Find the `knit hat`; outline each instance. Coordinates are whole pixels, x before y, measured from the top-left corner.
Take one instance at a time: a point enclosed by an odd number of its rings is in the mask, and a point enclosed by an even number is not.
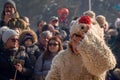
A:
[[[108,26],[108,22],[107,22],[105,17],[102,15],[98,15],[96,18],[96,20],[102,29],[103,28],[106,26]]]
[[[3,33],[9,29],[7,26],[2,26],[0,29],[0,35],[4,34]]]
[[[96,15],[95,12],[91,11],[86,11],[82,14],[85,15],[86,15],[92,18],[95,18]]]
[[[5,31],[2,36],[2,40],[5,44],[6,43],[8,39],[14,35],[18,35],[16,31],[11,29],[8,29],[10,30]]]
[[[59,20],[58,17],[54,16],[53,15],[50,19],[51,21],[55,20]]]
[[[14,5],[13,6],[15,9],[16,11],[16,5],[14,1],[12,0],[7,0],[4,5],[4,9],[5,7],[5,5],[8,4]]]
[[[76,22],[71,26],[70,31],[70,35],[72,35],[76,33],[76,34],[80,34],[81,35],[87,32],[91,26],[89,25],[91,25],[91,21],[90,17],[85,15],[85,16],[80,17],[82,18],[78,18]]]

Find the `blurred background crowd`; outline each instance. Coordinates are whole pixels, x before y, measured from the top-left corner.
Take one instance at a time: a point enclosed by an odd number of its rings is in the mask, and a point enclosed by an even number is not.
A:
[[[107,45],[109,46],[115,55],[117,62],[117,64],[115,68],[117,67],[117,77],[119,77],[120,71],[120,53],[119,55],[120,49],[120,42],[119,44],[120,38],[120,1],[118,0],[91,0],[91,9],[90,11],[89,0],[23,0],[13,0],[15,1],[9,0],[0,0],[0,17],[1,15],[0,22],[0,44],[1,42],[0,49],[0,79],[3,80],[7,80],[7,78],[11,79],[16,78],[16,80],[34,80],[33,76],[38,80],[44,80],[47,74],[50,69],[51,64],[54,57],[58,52],[67,48],[70,35],[69,31],[76,20],[83,15],[87,15],[93,19],[93,25],[94,23],[94,19],[99,24],[104,36],[103,36]],[[13,62],[18,60],[15,59],[23,60],[24,61],[16,62],[21,64],[17,64]],[[115,76],[108,75],[108,78],[114,77]],[[77,38],[80,35],[76,35]],[[112,70],[112,74],[113,72],[115,70]],[[112,79],[106,79],[108,80],[112,80]],[[118,79],[114,79],[113,80],[117,80]]]
[[[57,16],[57,9],[60,7],[65,7],[69,9],[70,13],[68,17],[69,23],[70,21],[70,20],[77,16],[79,16],[85,11],[89,9],[89,0],[74,0],[76,1],[72,0],[33,0],[35,1],[29,0],[16,0],[14,1],[18,4],[16,5],[18,10],[21,15],[28,16],[30,18],[31,28],[35,29],[35,25],[38,20],[42,19],[46,21],[48,21],[48,19],[52,16]],[[94,10],[97,15],[99,15],[100,14],[106,16],[107,19],[110,24],[110,25],[114,25],[114,22],[117,17],[120,17],[120,1],[118,0],[91,0],[91,5],[93,12]],[[0,14],[2,11],[4,3],[3,5],[3,3],[7,0],[0,0]]]

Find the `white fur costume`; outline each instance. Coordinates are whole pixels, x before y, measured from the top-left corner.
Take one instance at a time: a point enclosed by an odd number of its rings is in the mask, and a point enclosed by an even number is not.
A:
[[[78,44],[78,49],[80,53],[79,55],[75,55],[72,50],[71,47],[70,42],[67,49],[65,50],[60,52],[53,60],[51,68],[46,78],[46,80],[105,80],[105,76],[107,71],[115,67],[116,62],[115,58],[112,53],[108,46],[105,44],[104,39],[99,36],[99,32],[97,35],[93,28],[91,28],[86,32],[88,33],[83,33],[82,28],[80,27],[89,26],[94,27],[96,26],[92,26],[94,25],[81,23],[80,24],[79,19],[73,26],[70,31],[70,34],[73,35],[75,33],[85,34],[85,38]]]

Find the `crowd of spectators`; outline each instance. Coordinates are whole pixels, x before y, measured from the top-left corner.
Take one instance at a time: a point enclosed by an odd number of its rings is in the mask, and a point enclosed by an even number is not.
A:
[[[78,29],[74,27],[80,27],[81,25],[76,24],[77,20],[80,23],[85,23],[87,22],[82,22],[80,18],[82,16],[88,16],[92,23],[86,23],[89,24],[95,25],[91,27],[96,27],[98,28],[92,28],[94,31],[95,35],[92,36],[99,36],[101,41],[101,44],[99,42],[100,42],[97,37],[98,42],[96,41],[96,45],[98,45],[100,49],[104,48],[104,55],[109,55],[105,62],[108,62],[105,67],[107,73],[106,80],[119,80],[120,68],[120,59],[119,61],[120,55],[119,56],[120,48],[120,38],[120,19],[118,18],[116,19],[115,24],[114,26],[110,27],[109,28],[109,24],[107,21],[105,16],[101,15],[96,15],[94,11],[86,11],[79,17],[77,16],[72,19],[70,24],[66,25],[62,24],[62,28],[60,23],[59,21],[59,17],[55,16],[50,17],[48,22],[44,20],[41,20],[36,23],[36,31],[32,30],[30,27],[30,22],[29,17],[25,16],[21,16],[17,10],[15,2],[13,0],[9,0],[5,2],[3,11],[1,15],[0,28],[0,76],[0,80],[45,80],[46,77],[46,80],[61,80],[63,78],[58,78],[60,74],[57,74],[57,78],[56,79],[52,79],[51,73],[52,74],[54,74],[54,68],[55,69],[61,72],[59,64],[56,67],[56,60],[56,55],[66,57],[67,54],[59,55],[58,54],[58,53],[63,51],[66,53],[68,53],[68,45],[73,53],[70,54],[76,53],[74,54],[77,55],[82,52],[76,50],[76,45],[80,44],[78,43],[86,36],[77,34]],[[101,77],[99,75],[97,78],[95,74],[97,73],[93,73],[95,76],[90,77],[89,71],[89,67],[86,68],[88,68],[88,72],[86,70],[87,74],[88,78],[87,79],[86,74],[82,74],[78,77],[74,79],[82,80],[89,79],[93,79],[93,77],[97,79]],[[82,64],[80,66],[79,60],[77,64],[72,63],[74,68],[76,68],[75,70],[77,71],[77,66],[84,69],[85,70]],[[82,29],[84,29],[85,26],[85,31],[83,32],[87,33],[88,29],[85,25],[82,25],[81,30]],[[76,60],[82,57],[78,56],[74,56],[77,58],[75,59],[74,57],[70,59]],[[89,57],[93,59],[93,61],[95,61],[95,57],[94,59],[92,58],[97,56],[93,56],[89,55]],[[62,61],[64,66],[64,61],[62,60],[58,58],[59,60],[57,61],[61,60],[59,63]],[[117,65],[114,59],[114,55],[117,62]],[[94,62],[91,64],[99,65]],[[101,57],[103,57],[103,55],[97,54]],[[88,54],[87,51],[87,47],[85,53]],[[84,54],[81,54],[84,59]],[[70,64],[69,62],[66,58],[66,62],[67,60],[69,65]],[[100,68],[102,67],[102,63],[99,67]],[[80,60],[83,64],[84,62],[80,59]],[[71,69],[73,69],[72,67],[68,66]],[[86,59],[84,60],[89,61],[90,60]],[[66,77],[68,75],[62,75]],[[74,55],[70,55],[69,57],[73,56]],[[87,27],[91,26],[87,25]],[[96,68],[92,68],[97,70]],[[49,73],[49,69],[51,72]],[[48,76],[47,77],[48,72],[49,74]],[[84,47],[84,44],[83,46],[80,47]],[[99,59],[96,59],[97,60],[99,61]],[[60,67],[64,68],[63,66]],[[98,53],[100,53],[99,50]],[[113,61],[111,61],[112,58]],[[92,39],[91,37],[90,40]],[[53,65],[52,63],[53,60]],[[52,69],[51,67],[52,64]],[[75,75],[70,75],[73,76]]]

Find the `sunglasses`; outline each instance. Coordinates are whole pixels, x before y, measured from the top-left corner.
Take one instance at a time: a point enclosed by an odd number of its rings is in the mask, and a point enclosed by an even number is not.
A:
[[[18,42],[18,39],[17,38],[16,38],[9,39],[13,42]]]
[[[47,45],[51,46],[54,45],[52,46],[57,46],[59,44],[55,43],[50,43]]]

